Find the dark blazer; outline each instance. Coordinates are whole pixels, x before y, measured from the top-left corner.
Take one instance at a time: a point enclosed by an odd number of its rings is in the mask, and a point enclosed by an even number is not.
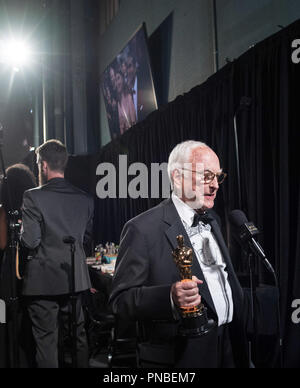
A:
[[[34,252],[26,265],[24,277],[23,290],[23,295],[60,295],[70,293],[71,265],[71,259],[70,246],[63,243],[63,237],[72,236],[76,239],[75,264],[75,291],[79,292],[90,288],[90,282],[84,249],[84,242],[91,238],[93,217],[93,199],[86,193],[73,186],[62,178],[54,178],[44,185],[25,192],[23,197],[21,242]]]
[[[143,336],[147,338],[149,350],[144,352],[146,358],[159,363],[159,358],[168,365],[183,367],[217,367],[217,330],[213,330],[209,335],[195,339],[183,341],[178,336],[178,322],[174,320],[170,299],[170,290],[173,283],[180,280],[179,272],[173,260],[171,252],[177,247],[176,237],[180,234],[184,235],[185,245],[193,248],[173,203],[170,199],[129,221],[123,229],[112,289],[111,300],[113,310],[122,320],[128,319],[142,323],[143,331]],[[233,268],[229,254],[216,219],[212,218],[211,225],[213,234],[217,240],[227,266],[234,304],[234,318],[231,327],[231,337],[236,364],[243,367],[247,367],[246,339],[244,333],[243,309],[244,305],[243,293]],[[205,283],[199,286],[202,300],[207,308],[209,317],[217,321],[217,316],[213,301],[198,261],[194,253],[192,272]],[[159,351],[156,350],[159,343]]]

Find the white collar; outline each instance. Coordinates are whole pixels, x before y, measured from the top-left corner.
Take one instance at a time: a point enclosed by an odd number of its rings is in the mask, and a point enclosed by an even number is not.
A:
[[[172,200],[175,207],[181,219],[190,227],[192,226],[194,218],[196,211],[189,206],[185,203],[173,192],[172,195]]]

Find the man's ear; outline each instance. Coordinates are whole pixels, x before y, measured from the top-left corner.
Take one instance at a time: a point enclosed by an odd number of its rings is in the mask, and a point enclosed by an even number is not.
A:
[[[45,172],[48,170],[48,165],[46,161],[42,161],[42,171]]]

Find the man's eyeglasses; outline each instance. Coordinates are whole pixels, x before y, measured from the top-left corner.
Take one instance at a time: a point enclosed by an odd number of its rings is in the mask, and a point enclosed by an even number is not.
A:
[[[205,170],[203,173],[198,171],[183,168],[181,169],[186,171],[193,172],[197,175],[196,176],[201,180],[201,183],[207,184],[211,183],[217,176],[217,180],[218,184],[222,184],[227,176],[227,174],[223,172],[219,173],[214,173],[209,170]]]

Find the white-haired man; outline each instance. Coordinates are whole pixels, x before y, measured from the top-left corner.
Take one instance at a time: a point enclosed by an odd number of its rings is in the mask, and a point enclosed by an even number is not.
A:
[[[219,187],[226,176],[221,169],[219,159],[213,150],[203,143],[192,141],[187,141],[176,146],[169,156],[168,171],[173,191],[172,196],[169,200],[129,221],[123,229],[113,286],[111,301],[114,313],[121,318],[139,322],[143,330],[143,341],[140,345],[140,358],[146,366],[201,367],[247,367],[246,337],[244,332],[243,309],[243,293],[236,276],[223,238],[218,224],[211,210]],[[209,318],[214,319],[217,324],[207,335],[193,338],[185,338],[177,334],[180,323],[178,308],[197,306],[201,301],[206,306]],[[195,276],[191,281],[181,282],[178,271],[170,253],[177,247],[177,235],[184,235],[185,245],[193,249],[194,257],[192,271]]]

